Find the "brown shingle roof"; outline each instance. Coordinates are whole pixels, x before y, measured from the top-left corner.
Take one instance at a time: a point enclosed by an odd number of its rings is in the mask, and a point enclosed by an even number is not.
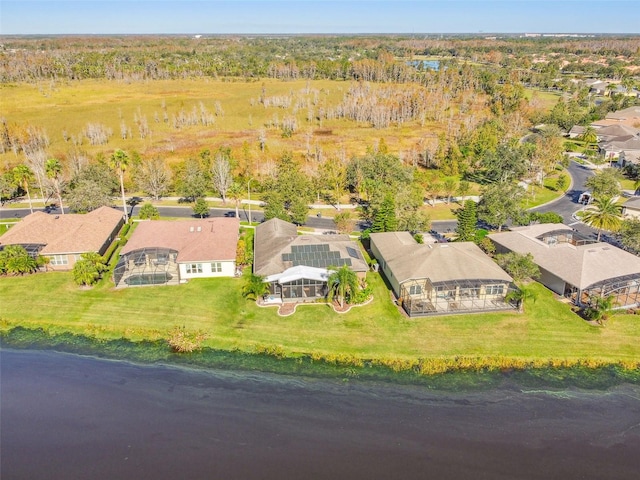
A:
[[[489,238],[497,244],[511,251],[522,253],[531,253],[535,261],[540,267],[576,287],[583,289],[600,282],[626,275],[640,275],[640,258],[614,246],[603,242],[575,246],[569,243],[561,243],[550,245],[539,240],[535,237],[554,230],[564,230],[571,233],[571,228],[555,224],[542,224],[526,227],[517,227],[508,232],[490,234]]]
[[[351,269],[357,272],[364,272],[368,270],[368,266],[361,253],[358,245],[346,235],[297,235],[297,229],[295,225],[279,219],[275,218],[261,224],[256,227],[254,243],[254,274],[262,276],[267,276],[280,273],[291,267],[291,263],[282,259],[283,254],[291,253],[292,246],[301,245],[315,245],[328,244],[331,251],[336,251],[340,253],[340,258],[349,258],[351,262]],[[347,249],[351,249],[351,253],[356,253],[358,258],[352,256]]]
[[[502,280],[510,282],[512,278],[472,242],[464,242],[442,243],[431,245],[417,244],[409,232],[387,232],[385,233],[372,233],[370,237],[386,263],[399,283],[412,279],[429,278],[433,283],[458,280]]]
[[[0,245],[21,244],[42,244],[46,246],[39,253],[46,255],[73,253],[98,252],[107,240],[123,217],[122,212],[106,206],[85,214],[50,215],[43,212],[35,212],[29,215],[0,237]]]
[[[166,248],[178,251],[177,262],[202,262],[235,260],[239,231],[239,220],[235,218],[213,218],[208,219],[169,221],[154,221],[140,222],[122,250],[121,255],[144,248]]]

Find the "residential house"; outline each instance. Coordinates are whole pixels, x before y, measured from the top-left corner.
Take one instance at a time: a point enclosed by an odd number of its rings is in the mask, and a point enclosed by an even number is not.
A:
[[[608,83],[607,82],[595,79],[589,79],[584,82],[589,88],[590,93],[597,95],[605,95],[607,92]]]
[[[235,218],[210,218],[206,219],[171,221],[153,221],[139,222],[127,243],[120,252],[120,258],[114,272],[114,282],[117,287],[145,285],[175,284],[195,278],[216,277],[231,277],[236,275],[236,253],[239,234],[239,220]]]
[[[618,166],[621,168],[631,164],[636,165],[640,165],[640,150],[622,150],[619,155],[618,160]]]
[[[617,122],[618,124],[622,124],[633,127],[640,128],[640,106],[633,106],[625,109],[613,112],[608,113],[605,118],[606,120],[613,121]]]
[[[49,259],[48,268],[55,270],[70,270],[83,253],[93,252],[103,255],[116,237],[124,222],[122,211],[104,206],[85,214],[75,214],[53,215],[38,211],[28,215],[0,237],[0,250],[8,245],[22,245],[33,257],[40,255]]]
[[[640,130],[636,128],[623,124],[614,124],[605,126],[599,125],[596,130],[598,141],[599,152],[610,162],[616,161],[620,163],[619,157],[623,152],[627,152],[625,156],[633,155],[634,152],[640,152]]]
[[[523,227],[515,227],[506,232],[490,234],[489,237],[495,245],[498,253],[514,252],[532,255],[541,272],[540,282],[559,295],[570,298],[577,306],[588,306],[594,296],[606,297],[613,294],[617,308],[626,308],[637,306],[640,301],[640,258],[630,253],[604,242],[595,242],[580,235],[568,226],[556,224],[537,224]]]
[[[640,153],[640,136],[622,136],[620,137],[616,137],[610,140],[599,143],[599,150],[606,160],[611,162],[615,161],[620,164],[620,156],[624,151],[624,158],[632,158],[636,156]]]
[[[345,264],[363,278],[368,270],[368,266],[357,243],[351,240],[348,235],[298,235],[297,228],[294,224],[275,218],[258,225],[255,230],[254,245],[254,274],[264,277],[269,286],[269,294],[265,300],[272,303],[293,302],[307,302],[326,297],[328,290],[327,282],[331,272],[329,267],[341,267]]]
[[[622,206],[622,216],[629,218],[635,218],[640,219],[640,196],[632,199],[627,200]]]
[[[505,297],[513,287],[512,278],[503,270],[475,244],[471,242],[462,242],[427,244],[418,244],[409,232],[384,232],[370,235],[371,250],[400,304],[410,316],[418,316],[453,313],[463,313],[511,309],[515,307]]]
[[[611,125],[603,126],[596,128],[596,133],[599,141],[609,141],[621,138],[632,137],[636,137],[640,136],[640,129],[622,124],[615,124]]]
[[[579,125],[575,125],[569,130],[568,134],[568,138],[575,139],[581,137],[584,133],[586,129],[586,127]]]

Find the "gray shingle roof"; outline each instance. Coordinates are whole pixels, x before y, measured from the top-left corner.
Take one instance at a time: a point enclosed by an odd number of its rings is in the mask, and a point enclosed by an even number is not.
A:
[[[346,235],[298,235],[296,226],[288,222],[275,218],[256,226],[254,244],[254,274],[262,276],[267,276],[280,273],[294,266],[303,265],[314,267],[340,266],[347,263],[355,272],[364,272],[368,270],[368,266],[357,244]]]
[[[626,275],[640,275],[640,258],[634,255],[607,243],[601,242],[576,246],[569,243],[561,243],[550,245],[536,238],[544,233],[562,229],[571,232],[571,228],[555,224],[540,224],[526,227],[517,227],[508,232],[490,234],[489,238],[497,244],[511,251],[522,253],[531,253],[539,266],[573,286],[583,289],[606,280]]]

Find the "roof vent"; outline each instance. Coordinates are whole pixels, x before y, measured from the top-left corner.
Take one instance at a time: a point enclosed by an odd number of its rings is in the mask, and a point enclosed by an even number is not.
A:
[[[194,227],[192,226],[190,226],[189,230],[190,232],[194,232]]]
[[[200,226],[198,226],[197,229],[198,232],[201,232],[202,231],[202,227]]]

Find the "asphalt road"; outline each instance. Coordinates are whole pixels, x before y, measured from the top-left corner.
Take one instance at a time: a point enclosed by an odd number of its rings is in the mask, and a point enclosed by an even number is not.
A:
[[[584,207],[578,201],[580,194],[587,190],[585,184],[589,177],[594,176],[594,171],[571,160],[568,170],[573,180],[573,184],[570,190],[568,190],[564,196],[550,203],[532,209],[533,211],[544,212],[554,211],[563,217],[564,224],[568,225],[584,235],[589,236],[597,236],[597,231],[580,222],[576,221],[572,215],[577,211]]]

